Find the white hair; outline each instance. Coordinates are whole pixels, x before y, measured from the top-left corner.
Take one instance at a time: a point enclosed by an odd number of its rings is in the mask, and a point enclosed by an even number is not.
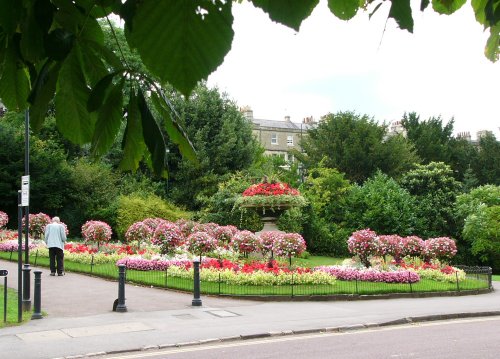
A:
[[[60,223],[60,218],[57,216],[56,216],[52,218],[52,222]]]

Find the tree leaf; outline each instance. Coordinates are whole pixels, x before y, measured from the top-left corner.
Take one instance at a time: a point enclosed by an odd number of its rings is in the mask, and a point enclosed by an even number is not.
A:
[[[15,50],[12,45],[6,49],[3,66],[3,70],[0,76],[0,97],[8,109],[15,111],[21,111],[27,107],[27,99],[29,95],[30,89],[28,74],[25,67],[20,63],[18,61]]]
[[[16,32],[17,27],[22,17],[23,11],[22,1],[0,0],[0,26],[3,30],[5,32],[10,35]]]
[[[97,82],[108,74],[108,71],[101,58],[94,50],[94,47],[88,46],[94,43],[90,41],[81,40],[80,44],[82,48],[82,59],[84,68],[84,72],[89,83],[92,85],[96,84]]]
[[[123,170],[129,170],[134,171],[138,168],[139,163],[143,156],[146,148],[143,137],[143,132],[137,98],[136,94],[132,90],[127,110],[127,124],[123,140],[123,155],[119,167]]]
[[[88,112],[86,107],[90,93],[86,83],[82,69],[81,50],[78,44],[75,44],[73,48],[63,63],[60,71],[56,97],[55,98],[57,126],[63,135],[71,141],[78,144],[84,144],[90,142],[93,136],[95,121],[95,115]]]
[[[108,89],[111,84],[114,77],[117,73],[115,72],[110,74],[109,74],[99,80],[92,90],[89,97],[87,104],[87,109],[89,112],[93,112],[100,108],[104,101]]]
[[[348,20],[354,17],[359,9],[360,5],[359,1],[353,0],[328,0],[328,6],[332,13],[340,19],[343,20]],[[374,10],[375,12],[378,7]]]
[[[88,42],[87,46],[92,49],[96,54],[98,56],[100,55],[102,59],[104,59],[108,65],[109,65],[116,71],[121,70],[123,69],[123,65],[118,57],[111,50],[107,48],[103,45],[93,42]]]
[[[401,29],[405,29],[412,33],[413,29],[414,22],[412,17],[412,13],[411,9],[410,0],[391,0],[391,7],[389,13],[389,18],[394,18],[398,24]]]
[[[74,35],[70,32],[63,29],[58,28],[49,33],[44,42],[46,52],[48,57],[60,61],[64,60],[73,47],[74,41]]]
[[[486,10],[485,12],[486,5],[489,0],[471,0],[471,4],[474,10],[476,19],[480,24],[486,25]]]
[[[43,42],[43,34],[41,30],[35,14],[34,7],[29,7],[27,10],[27,15],[21,25],[22,32],[20,44],[21,53],[24,59],[34,63],[43,58],[45,54]]]
[[[165,165],[166,146],[163,135],[156,121],[150,111],[147,104],[142,91],[139,91],[138,98],[138,105],[141,115],[143,134],[145,143],[151,155],[153,171],[157,176],[161,176]]]
[[[233,17],[231,11],[232,1],[215,0],[211,1],[202,0],[190,1],[168,0],[159,1],[153,0],[136,1],[136,9],[131,24],[126,20],[126,33],[129,44],[137,49],[144,63],[152,73],[159,77],[162,81],[170,83],[187,97],[199,80],[205,79],[219,66],[230,49],[234,33],[232,29]]]
[[[432,5],[434,10],[439,13],[441,14],[445,14],[449,15],[453,13],[457,10],[461,8],[466,2],[466,0],[432,0]]]
[[[488,59],[493,62],[495,62],[499,60],[500,56],[500,24],[498,24],[490,28],[490,35],[487,41],[485,50],[485,54]]]
[[[151,98],[153,104],[164,120],[165,128],[170,140],[178,146],[179,150],[183,156],[194,163],[198,163],[198,159],[194,147],[191,142],[190,142],[186,133],[182,128],[177,121],[174,120],[167,109],[165,108],[166,102],[164,97],[160,97],[157,93],[152,93]]]
[[[382,5],[383,3],[381,2],[379,3],[378,3],[374,9],[369,15],[369,19],[371,19],[371,18],[378,10]]]
[[[250,0],[255,6],[260,8],[268,14],[272,20],[292,28],[297,31],[298,31],[303,20],[310,16],[310,15],[320,0],[303,0],[299,1],[291,0]]]
[[[45,119],[50,101],[53,99],[59,72],[61,67],[61,63],[55,63],[48,59],[42,68],[32,89],[29,99],[31,105],[29,109],[30,113],[30,127],[35,131],[39,131],[43,122]]]
[[[427,8],[430,2],[430,0],[421,0],[420,10],[423,11]]]
[[[105,154],[111,147],[115,141],[117,133],[119,132],[120,126],[123,119],[123,114],[122,110],[123,104],[123,97],[122,93],[124,84],[124,78],[120,82],[111,88],[108,95],[105,100],[103,105],[99,111],[91,147],[91,151],[94,156],[99,157]]]

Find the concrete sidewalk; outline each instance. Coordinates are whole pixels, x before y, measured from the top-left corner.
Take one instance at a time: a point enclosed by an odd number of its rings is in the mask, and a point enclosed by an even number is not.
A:
[[[356,328],[386,324],[392,322],[406,322],[409,317],[415,321],[459,317],[500,314],[500,291],[479,295],[451,297],[413,298],[383,300],[319,302],[261,302],[213,297],[202,297],[203,307],[191,307],[192,295],[157,289],[126,285],[127,313],[116,313],[111,311],[113,301],[117,296],[117,283],[68,272],[64,277],[50,277],[47,269],[42,268],[42,308],[48,315],[40,320],[33,320],[25,325],[0,329],[0,352],[4,358],[52,358],[164,347],[172,345],[192,345],[203,342],[287,334]],[[17,264],[0,260],[0,269],[9,269],[9,286],[17,287]]]

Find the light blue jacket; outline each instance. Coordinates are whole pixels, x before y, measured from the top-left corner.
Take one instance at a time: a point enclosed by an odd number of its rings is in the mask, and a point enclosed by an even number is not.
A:
[[[49,248],[56,247],[64,250],[64,243],[66,239],[65,229],[63,225],[59,223],[54,222],[47,225],[45,229],[45,239],[44,237],[45,242]]]

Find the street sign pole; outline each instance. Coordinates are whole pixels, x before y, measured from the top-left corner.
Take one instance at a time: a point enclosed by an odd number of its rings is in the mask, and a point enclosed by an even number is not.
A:
[[[23,212],[22,203],[22,194],[20,190],[18,193],[18,322],[22,321],[22,274],[22,223]]]

